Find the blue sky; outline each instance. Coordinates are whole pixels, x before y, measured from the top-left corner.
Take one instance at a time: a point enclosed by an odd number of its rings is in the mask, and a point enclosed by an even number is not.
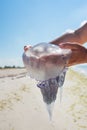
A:
[[[83,21],[87,20],[87,0],[40,0],[0,0],[0,66],[9,65],[23,65],[22,60],[23,46],[27,44],[29,44],[33,45],[40,42],[48,42],[62,35],[66,30],[71,29],[73,30],[78,28]]]

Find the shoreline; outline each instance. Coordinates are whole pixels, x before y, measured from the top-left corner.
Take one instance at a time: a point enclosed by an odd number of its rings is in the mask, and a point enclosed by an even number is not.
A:
[[[87,76],[87,63],[84,64],[78,65],[76,65],[71,67],[72,69],[79,73]]]

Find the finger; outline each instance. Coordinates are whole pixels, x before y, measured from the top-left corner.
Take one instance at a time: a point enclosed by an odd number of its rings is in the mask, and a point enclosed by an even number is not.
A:
[[[65,43],[63,43],[59,44],[60,47],[64,49],[79,49],[77,48],[82,46],[77,43],[73,43],[67,42]]]
[[[29,48],[33,47],[29,45],[25,45],[27,46],[24,46],[24,51],[27,52],[25,51],[29,50]]]

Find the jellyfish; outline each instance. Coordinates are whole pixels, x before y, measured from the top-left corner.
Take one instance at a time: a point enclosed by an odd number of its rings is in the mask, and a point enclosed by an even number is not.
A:
[[[26,50],[23,54],[23,62],[25,66],[30,77],[35,79],[36,81],[37,79],[37,87],[40,88],[41,93],[43,97],[43,101],[44,101],[47,107],[47,109],[51,120],[52,115],[52,111],[54,104],[55,101],[57,97],[58,90],[60,87],[60,99],[61,101],[62,93],[62,87],[64,83],[66,73],[68,68],[67,66],[69,59],[71,55],[71,50],[69,49],[62,49],[57,45],[52,44],[48,43],[40,43],[30,47],[32,46],[26,46]]]

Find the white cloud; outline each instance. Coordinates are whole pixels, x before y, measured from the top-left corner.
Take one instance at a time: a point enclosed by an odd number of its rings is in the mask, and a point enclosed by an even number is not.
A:
[[[87,20],[85,20],[79,25],[82,26],[87,23]]]
[[[69,33],[73,33],[75,31],[71,29],[68,29],[64,32]]]
[[[67,33],[74,33],[75,30],[69,29],[67,29],[64,33],[64,34]],[[81,22],[80,27],[87,23],[87,20],[83,20],[85,21]]]

